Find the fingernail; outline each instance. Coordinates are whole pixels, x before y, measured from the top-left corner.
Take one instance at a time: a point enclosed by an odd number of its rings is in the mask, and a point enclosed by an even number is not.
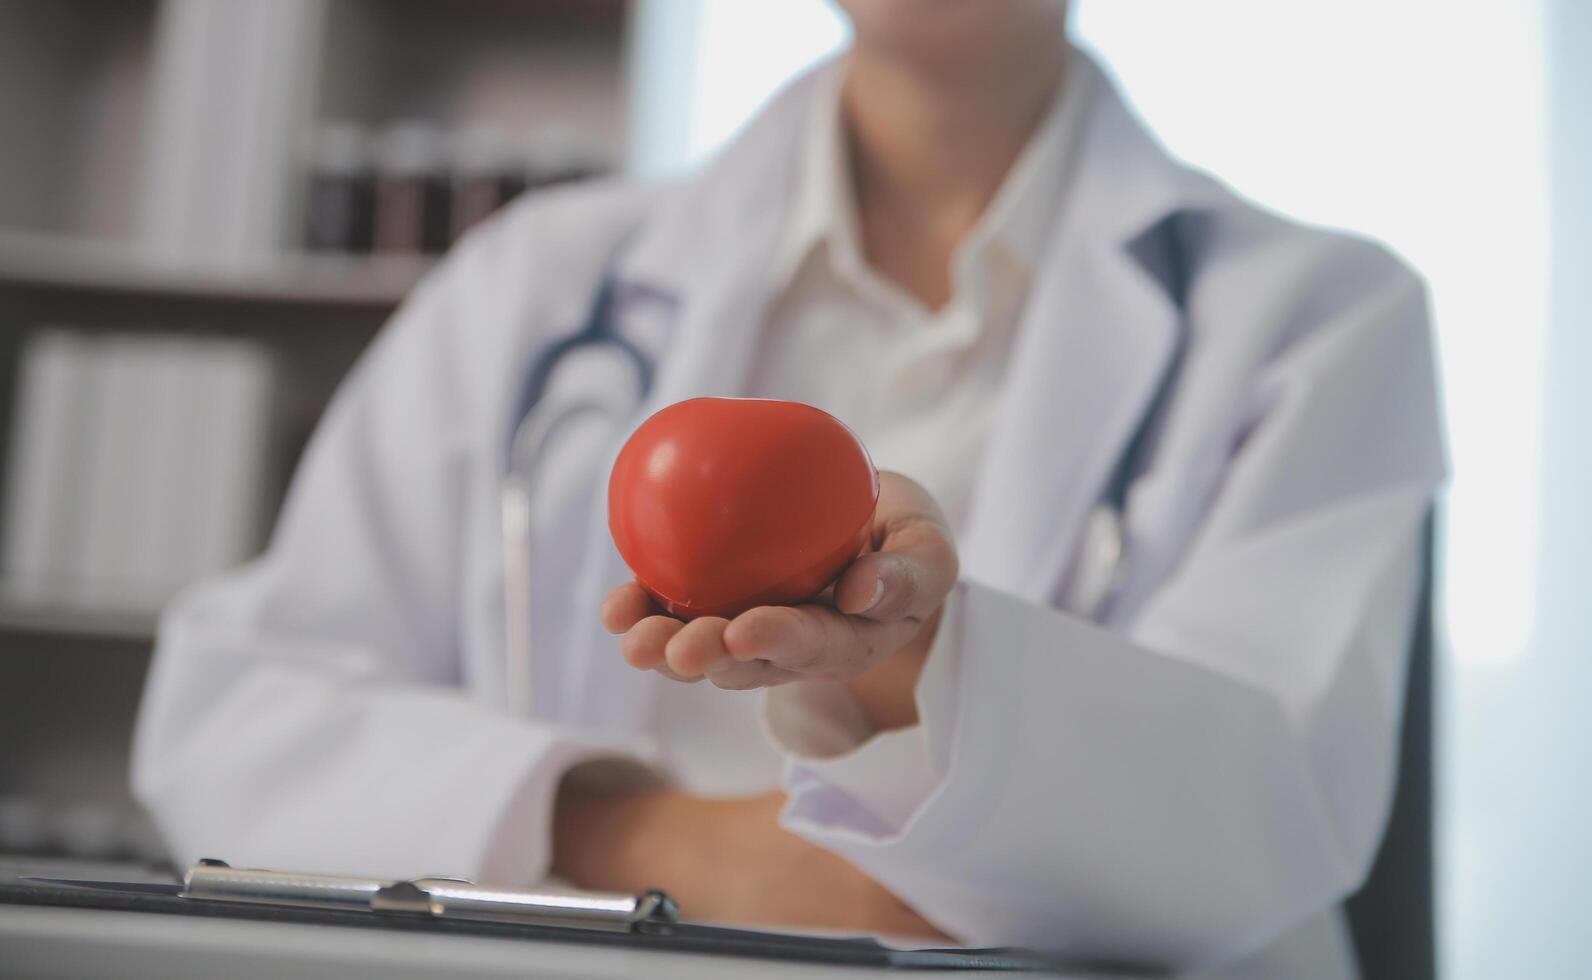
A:
[[[875,581],[875,585],[871,597],[864,607],[859,610],[859,613],[865,613],[876,607],[885,594],[885,583],[882,577],[878,577]]]

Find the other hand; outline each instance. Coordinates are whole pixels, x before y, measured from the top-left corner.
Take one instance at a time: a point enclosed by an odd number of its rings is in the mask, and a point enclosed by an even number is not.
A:
[[[833,929],[895,936],[944,939],[943,935],[898,898],[842,858],[779,827],[777,817],[785,798],[777,792],[746,799],[702,799],[671,790],[607,793],[584,791],[568,780],[558,793],[554,827],[554,873],[580,888],[631,894],[658,887],[676,899],[689,920],[715,923]]]

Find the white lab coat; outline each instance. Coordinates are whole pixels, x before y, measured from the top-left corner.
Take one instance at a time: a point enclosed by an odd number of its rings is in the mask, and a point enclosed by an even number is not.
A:
[[[1248,956],[1255,972],[1295,976],[1352,974],[1335,907],[1365,876],[1389,806],[1421,524],[1445,472],[1423,286],[1377,245],[1280,220],[1171,160],[1097,76],[1059,229],[1032,292],[961,547],[963,577],[950,601],[957,642],[932,669],[951,673],[949,702],[924,706],[934,783],[900,826],[880,826],[854,798],[798,765],[788,770],[786,826],[846,856],[947,931],[975,944],[1024,944],[1179,966],[1213,966]],[[666,296],[667,345],[647,410],[695,394],[738,394],[769,292],[768,260],[779,234],[810,81],[788,90],[698,177],[663,188],[600,186],[535,196],[469,239],[413,295],[347,381],[311,444],[267,553],[248,567],[191,591],[166,616],[136,740],[133,784],[183,863],[206,853],[256,865],[401,875],[511,868],[529,878],[545,871],[548,841],[499,833],[529,819],[573,761],[609,752],[646,755],[658,678],[628,669],[595,624],[595,598],[623,575],[597,507],[584,503],[567,540],[538,549],[535,717],[511,718],[503,705],[500,487],[520,389],[535,354],[580,323],[617,242],[626,241],[617,276]],[[1132,574],[1103,626],[1058,608],[1084,522],[1181,342],[1182,359],[1126,510]],[[1186,269],[1168,269],[1152,255],[1149,232],[1175,214]]]

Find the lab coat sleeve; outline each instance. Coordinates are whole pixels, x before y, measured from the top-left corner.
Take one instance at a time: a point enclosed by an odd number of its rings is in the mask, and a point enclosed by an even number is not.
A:
[[[918,689],[921,723],[909,787],[892,777],[876,792],[858,772],[870,753],[904,751],[877,739],[834,761],[788,764],[786,826],[850,859],[955,938],[977,944],[1024,944],[1095,956],[1192,968],[1237,959],[1353,892],[1369,869],[1391,799],[1406,656],[1421,567],[1420,530],[1444,471],[1423,290],[1402,270],[1395,283],[1348,304],[1254,375],[1253,420],[1229,456],[1216,493],[1172,570],[1143,600],[1133,618],[1114,630],[973,581],[958,584]]]
[[[577,761],[599,755],[638,755],[647,749],[565,727],[519,720],[472,700],[461,689],[460,567],[467,495],[491,491],[490,455],[479,446],[498,430],[486,417],[494,362],[508,359],[493,333],[500,312],[472,298],[503,295],[504,283],[527,278],[500,230],[483,233],[422,286],[377,339],[338,394],[308,448],[269,548],[258,561],[189,591],[165,614],[135,740],[132,776],[136,796],[152,813],[178,863],[209,855],[243,865],[398,877],[448,873],[519,885],[541,877],[549,862],[549,807],[558,777]]]

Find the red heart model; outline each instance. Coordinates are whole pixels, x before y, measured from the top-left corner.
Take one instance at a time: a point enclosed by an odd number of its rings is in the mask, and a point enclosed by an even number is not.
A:
[[[641,585],[671,614],[686,620],[708,615],[730,617],[757,605],[797,603],[819,594],[867,544],[879,492],[879,477],[863,444],[849,428],[825,412],[805,404],[768,399],[696,398],[670,405],[644,421],[619,452],[609,483],[609,526],[617,548]]]

